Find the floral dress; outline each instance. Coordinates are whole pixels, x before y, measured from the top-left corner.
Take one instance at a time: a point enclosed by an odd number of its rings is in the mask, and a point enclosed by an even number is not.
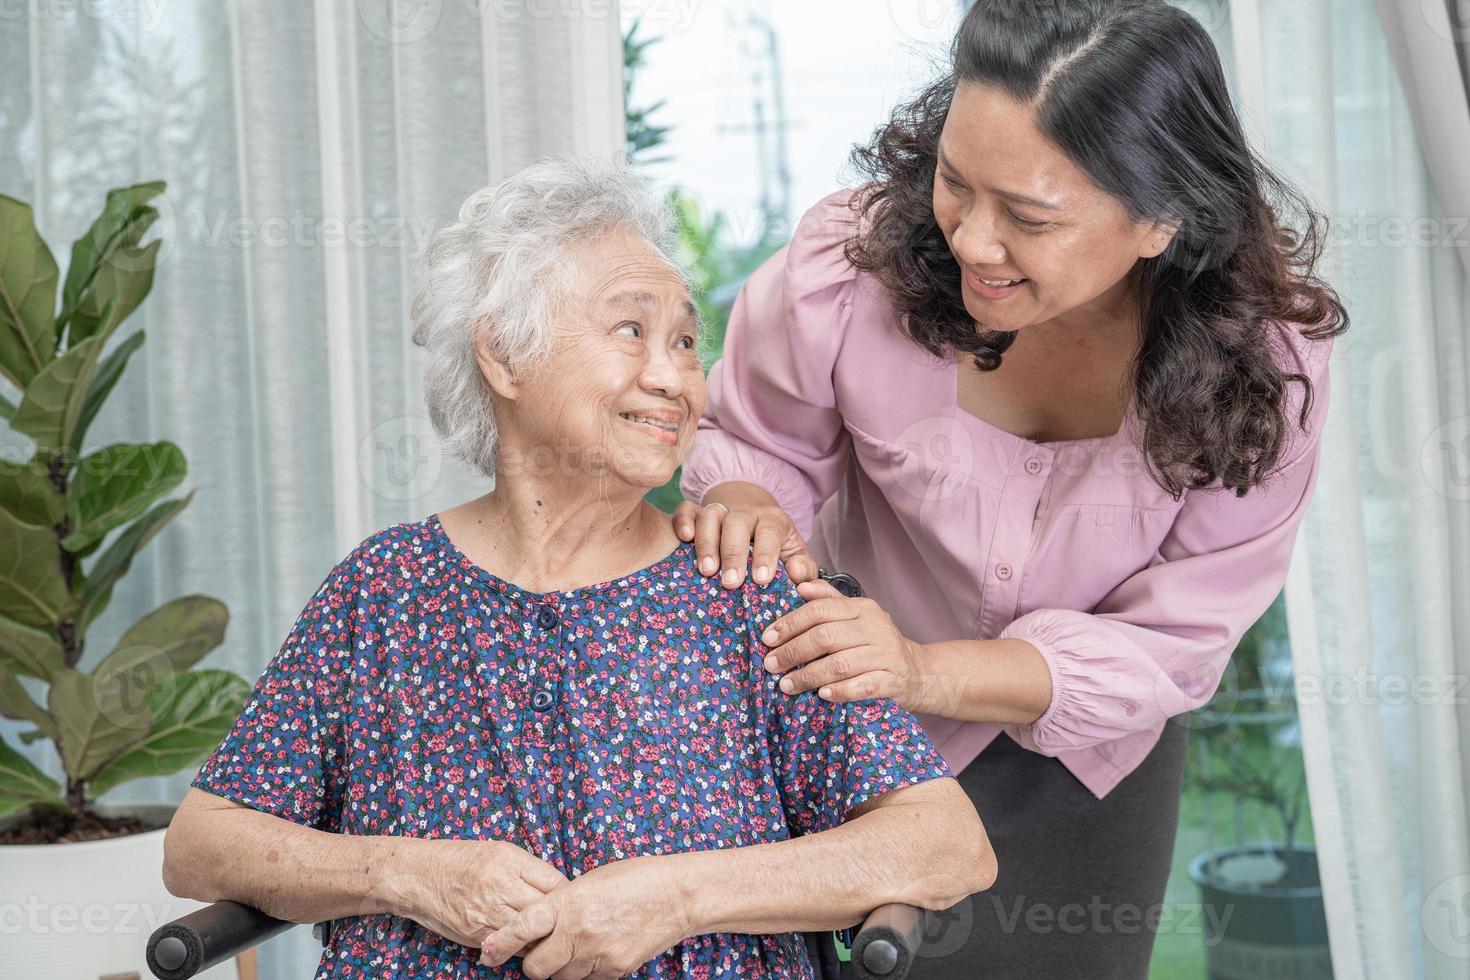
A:
[[[573,590],[537,594],[496,577],[458,550],[434,515],[374,533],[331,570],[257,683],[229,733],[201,768],[191,785],[272,815],[334,833],[509,841],[573,877],[628,857],[756,845],[831,829],[862,801],[896,788],[952,774],[915,718],[888,698],[834,705],[809,692],[787,696],[763,667],[762,629],[803,602],[782,567],[769,585],[728,591],[698,573],[692,543],[624,578]],[[336,920],[315,978],[522,977],[520,956],[495,969],[478,963],[479,950],[447,940],[404,916],[373,914]],[[639,978],[812,977],[801,935],[704,934],[679,942],[630,974]]]

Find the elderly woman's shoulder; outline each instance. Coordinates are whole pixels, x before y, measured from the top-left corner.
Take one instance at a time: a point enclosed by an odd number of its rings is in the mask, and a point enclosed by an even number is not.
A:
[[[405,592],[441,578],[453,559],[446,554],[433,530],[430,517],[418,521],[395,523],[370,534],[349,551],[337,564],[328,577],[337,584],[338,591],[381,596]]]
[[[772,620],[803,604],[805,600],[800,595],[785,566],[784,562],[778,559],[775,564],[775,571],[770,582],[761,586],[748,576],[743,586],[743,592],[747,619],[757,624],[762,630]]]
[[[650,583],[650,594],[645,596],[645,615],[657,620],[661,614],[680,619],[689,619],[721,631],[749,630],[758,623],[762,629],[773,619],[803,602],[781,561],[776,561],[776,569],[771,581],[764,585],[757,584],[748,573],[739,589],[725,589],[717,576],[705,576],[698,571],[696,553],[692,544],[686,541],[670,558],[673,567]]]

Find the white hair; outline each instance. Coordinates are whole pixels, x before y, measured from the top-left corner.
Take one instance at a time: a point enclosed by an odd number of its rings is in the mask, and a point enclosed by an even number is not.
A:
[[[688,287],[690,275],[676,257],[674,214],[665,194],[615,156],[569,155],[541,159],[500,183],[475,192],[463,203],[456,221],[433,234],[419,262],[419,276],[410,312],[413,342],[427,350],[423,383],[428,413],[446,451],[493,478],[500,444],[489,388],[475,357],[476,326],[482,323],[488,351],[518,375],[535,370],[552,348],[556,314],[568,298],[573,278],[569,253],[575,245],[622,228],[637,234],[666,257]]]

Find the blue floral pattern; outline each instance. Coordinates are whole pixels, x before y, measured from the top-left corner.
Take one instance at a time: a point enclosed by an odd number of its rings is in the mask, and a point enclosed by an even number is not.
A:
[[[851,808],[884,791],[952,774],[914,717],[889,699],[832,705],[811,692],[786,696],[763,666],[762,629],[803,602],[781,567],[772,583],[729,591],[697,573],[692,543],[638,572],[606,583],[554,593],[532,593],[478,567],[448,539],[436,515],[376,532],[333,568],[258,681],[230,732],[201,768],[192,786],[277,816],[338,834],[509,840],[572,877],[627,857],[759,844],[834,828]],[[337,920],[315,977],[522,977],[519,956],[496,969],[477,964],[478,951],[452,942],[401,916],[378,914]],[[812,977],[798,933],[762,935],[708,934],[687,939],[649,961],[633,977]]]

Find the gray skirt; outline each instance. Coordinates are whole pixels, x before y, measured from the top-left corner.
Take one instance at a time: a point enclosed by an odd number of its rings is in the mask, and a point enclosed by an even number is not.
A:
[[[1100,801],[1057,760],[1022,748],[1002,732],[957,778],[976,806],[997,855],[998,877],[993,887],[929,917],[928,929],[908,980],[1020,980],[1145,980],[1174,851],[1188,732],[1187,725],[1170,722],[1150,755]]]

